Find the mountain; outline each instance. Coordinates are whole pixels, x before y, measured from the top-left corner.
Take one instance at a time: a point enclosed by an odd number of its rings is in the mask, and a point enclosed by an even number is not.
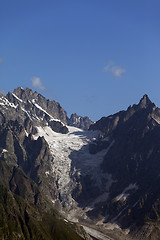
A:
[[[103,172],[111,174],[114,182],[110,189],[107,201],[98,206],[98,212],[103,206],[104,212],[105,222],[117,222],[122,228],[130,230],[130,236],[136,236],[136,239],[159,239],[159,226],[160,207],[159,202],[160,196],[159,191],[160,153],[160,109],[155,106],[150,100],[147,95],[144,95],[138,105],[130,106],[126,111],[122,111],[116,114],[103,118],[89,128],[91,129],[100,130],[100,140],[95,143],[96,152],[103,139],[107,139],[109,152],[105,155],[101,166]],[[143,228],[143,237],[141,231]]]
[[[27,88],[23,89],[19,87],[19,88],[15,89],[13,93],[9,93],[5,96],[1,96],[0,98],[1,104],[0,102],[1,111],[5,116],[7,118],[11,120],[18,120],[20,123],[25,125],[29,134],[34,132],[36,130],[35,126],[41,125],[42,126],[49,124],[52,129],[57,132],[65,133],[68,131],[66,126],[66,113],[60,105],[59,103],[45,99],[42,95],[32,91],[32,90]],[[32,120],[32,124],[30,123]]]
[[[86,238],[88,238],[86,234],[74,224],[66,220],[58,213],[54,209],[58,209],[60,205],[56,183],[57,180],[55,174],[48,176],[48,171],[53,171],[52,165],[53,159],[48,144],[43,137],[38,137],[36,141],[33,136],[37,133],[37,128],[43,127],[45,123],[47,127],[52,121],[59,122],[63,127],[67,128],[62,121],[63,119],[60,113],[57,120],[52,120],[52,116],[55,117],[59,112],[65,113],[58,103],[56,110],[58,113],[53,113],[53,115],[49,115],[48,110],[41,109],[39,105],[34,102],[34,105],[30,103],[37,94],[28,89],[25,90],[18,88],[25,97],[15,95],[16,91],[11,95],[9,92],[6,97],[2,96],[0,98],[0,207],[1,211],[0,226],[0,239],[65,239],[84,239],[84,233]],[[42,113],[43,111],[43,120],[38,119]],[[28,101],[30,105],[28,109],[27,107]],[[62,136],[65,133],[61,131]],[[52,125],[48,128],[52,129]]]
[[[0,191],[2,192],[1,205],[7,223],[15,220],[13,226],[19,226],[17,233],[5,227],[4,221],[0,221],[9,237],[13,232],[17,236],[29,236],[28,239],[32,239],[30,233],[34,236],[34,229],[39,232],[41,239],[63,239],[55,236],[55,224],[59,224],[59,220],[70,228],[73,222],[85,225],[85,229],[93,228],[97,231],[103,232],[107,237],[115,240],[146,239],[156,240],[160,238],[160,196],[159,192],[160,170],[160,110],[145,94],[139,103],[128,107],[128,109],[103,118],[94,123],[86,117],[80,117],[73,113],[69,119],[66,112],[57,102],[48,100],[41,95],[29,89],[16,88],[14,92],[0,97]],[[83,240],[87,238],[82,230],[75,224],[74,238],[79,240],[78,232]],[[12,212],[5,199],[11,199],[16,209]],[[49,217],[49,237],[46,237],[46,213]],[[37,217],[42,221],[35,221],[32,211]],[[66,234],[64,239],[73,239]],[[32,231],[32,222],[36,223]],[[61,214],[55,213],[55,209]],[[6,205],[8,210],[5,210]]]
[[[93,123],[88,117],[81,117],[73,113],[69,119],[65,110],[61,107],[59,103],[53,100],[53,101],[48,100],[40,94],[31,90],[27,88],[25,89],[18,87],[13,93],[9,92],[6,96],[0,96],[1,105],[2,111],[5,115],[7,108],[7,115],[9,119],[16,120],[16,119],[23,124],[29,124],[30,120],[36,125],[41,125],[45,126],[47,123],[55,132],[67,133],[67,129],[66,124],[88,130],[89,126]]]
[[[88,130],[91,124],[92,125],[94,122],[87,117],[83,117],[79,116],[75,113],[70,115],[72,116],[71,117],[67,119],[67,125],[76,127],[84,130]]]

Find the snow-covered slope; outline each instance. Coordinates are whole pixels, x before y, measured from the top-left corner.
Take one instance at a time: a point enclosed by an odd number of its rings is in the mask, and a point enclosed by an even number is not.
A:
[[[36,139],[40,136],[45,138],[49,145],[50,149],[53,159],[52,172],[46,172],[47,177],[51,174],[56,175],[57,183],[59,194],[62,204],[65,209],[69,213],[68,218],[73,220],[73,217],[77,216],[77,212],[83,214],[90,209],[86,208],[84,212],[79,208],[77,203],[72,196],[72,192],[76,186],[77,182],[74,180],[78,177],[83,177],[87,175],[94,179],[94,184],[100,187],[102,184],[102,178],[108,180],[106,186],[104,187],[102,195],[98,196],[93,202],[89,204],[90,208],[93,208],[95,203],[107,200],[108,195],[108,191],[113,181],[110,174],[102,174],[100,169],[100,165],[102,161],[104,156],[107,152],[110,147],[112,146],[113,142],[111,144],[108,149],[103,150],[96,154],[90,154],[88,148],[88,143],[94,140],[98,135],[99,131],[84,131],[80,129],[73,127],[68,126],[69,132],[66,134],[57,133],[53,131],[50,127],[46,126],[46,127],[37,127],[38,133],[33,137]]]

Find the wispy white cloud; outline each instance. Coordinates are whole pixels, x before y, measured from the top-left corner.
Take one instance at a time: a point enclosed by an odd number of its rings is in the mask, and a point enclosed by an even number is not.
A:
[[[104,67],[104,71],[109,72],[110,72],[116,77],[121,77],[122,74],[126,72],[126,69],[116,65],[113,61],[109,61],[107,65]]]
[[[44,85],[42,83],[40,77],[34,76],[31,78],[32,85],[33,87],[44,91],[46,89]]]
[[[0,65],[3,61],[3,58],[0,58]]]

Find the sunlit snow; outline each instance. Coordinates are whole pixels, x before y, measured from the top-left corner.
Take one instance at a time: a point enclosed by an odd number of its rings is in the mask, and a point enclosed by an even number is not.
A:
[[[130,185],[124,189],[122,193],[117,196],[114,200],[117,201],[125,201],[130,194],[131,189],[132,190],[136,191],[138,189],[138,185],[137,187],[136,183],[132,184],[128,184]]]
[[[13,93],[12,94],[15,98],[21,102],[24,102],[22,100]]]
[[[1,101],[0,105],[4,106],[8,106],[16,109],[17,107],[18,106],[13,103],[9,102],[10,101],[6,98],[2,96],[0,99]]]
[[[4,149],[3,148],[2,153],[5,153],[9,151],[5,149]]]
[[[96,154],[90,154],[88,148],[88,143],[97,137],[99,133],[98,131],[85,131],[74,127],[68,126],[69,132],[66,134],[57,133],[53,131],[50,127],[46,126],[47,127],[37,127],[38,133],[33,137],[36,139],[40,136],[44,136],[49,145],[50,149],[53,159],[52,172],[46,172],[46,177],[50,174],[55,174],[57,179],[57,184],[59,193],[65,205],[65,207],[70,208],[70,215],[72,215],[73,206],[78,205],[72,197],[71,193],[74,187],[74,184],[71,175],[77,174],[78,175],[85,175],[89,174],[96,179],[98,185],[101,180],[100,176],[104,175],[103,177],[108,180],[105,187],[103,186],[105,192],[96,199],[91,204],[92,208],[96,203],[105,201],[108,196],[108,191],[113,181],[110,174],[100,174],[100,164],[102,163],[104,155],[107,153],[114,143],[114,141],[112,141],[108,148],[101,151]],[[72,168],[72,173],[70,172]]]
[[[102,233],[96,230],[86,226],[83,226],[84,229],[87,233],[93,237],[94,237],[99,240],[110,240],[110,238],[109,238]]]
[[[60,122],[64,125],[59,119],[52,118],[54,117],[51,115],[40,106],[35,102],[35,99],[33,99],[32,102],[36,107],[45,113],[45,114],[49,116],[51,121],[56,121]]]

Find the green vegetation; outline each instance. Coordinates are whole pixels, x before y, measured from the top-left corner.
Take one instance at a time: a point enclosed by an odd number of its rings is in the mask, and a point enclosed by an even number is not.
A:
[[[82,232],[73,224],[65,222],[61,216],[52,207],[42,194],[39,189],[36,183],[28,177],[25,174],[22,169],[15,166],[9,164],[2,160],[0,160],[0,239],[3,240],[69,240],[79,240],[83,239],[75,232]]]
[[[42,240],[81,240],[82,238],[71,228],[70,224],[66,223],[61,219],[51,215],[51,214],[43,211],[39,208],[26,202],[23,198],[14,194],[9,190],[0,185],[0,208],[1,212],[0,217],[0,239],[11,240],[31,240],[29,239]]]

